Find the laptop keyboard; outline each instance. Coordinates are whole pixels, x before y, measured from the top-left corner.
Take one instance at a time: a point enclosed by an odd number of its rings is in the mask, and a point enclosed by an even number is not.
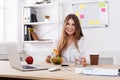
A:
[[[25,65],[21,66],[24,68],[22,69],[35,69],[36,67]]]

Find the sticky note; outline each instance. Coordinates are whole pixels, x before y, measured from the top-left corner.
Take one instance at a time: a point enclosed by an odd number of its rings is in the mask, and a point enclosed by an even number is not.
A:
[[[77,11],[75,13],[76,16],[79,16],[80,13]]]
[[[84,14],[80,14],[80,19],[84,19]]]
[[[99,3],[99,7],[105,7],[105,3],[101,2]]]
[[[84,4],[80,4],[80,9],[84,9],[85,7],[85,5]]]
[[[93,25],[94,23],[94,21],[93,20],[89,20],[88,23],[89,25]]]
[[[79,20],[80,24],[82,24],[82,20]]]
[[[99,24],[99,20],[94,20],[94,24],[97,25]]]
[[[101,8],[101,12],[106,12],[106,8]]]

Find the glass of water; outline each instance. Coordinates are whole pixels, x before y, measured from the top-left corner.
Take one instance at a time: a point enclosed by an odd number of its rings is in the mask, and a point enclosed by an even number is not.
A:
[[[81,63],[80,62],[83,56],[83,53],[76,53],[75,58],[75,67],[82,67]]]

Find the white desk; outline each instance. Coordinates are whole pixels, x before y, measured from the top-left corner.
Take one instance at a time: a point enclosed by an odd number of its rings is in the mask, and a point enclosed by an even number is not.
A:
[[[24,72],[11,68],[8,61],[0,61],[0,77],[16,78],[27,79],[36,79],[40,80],[38,79],[43,80],[120,80],[120,77],[116,77],[104,76],[93,76],[83,75],[75,73],[74,69],[73,67],[69,67],[70,70],[73,70],[71,71],[69,71],[62,68],[62,70],[54,72],[50,72],[47,70],[31,71]],[[112,68],[120,68],[120,66],[106,65],[99,65],[95,66],[90,66],[93,67],[97,67]],[[45,64],[50,66],[52,65],[50,64]]]

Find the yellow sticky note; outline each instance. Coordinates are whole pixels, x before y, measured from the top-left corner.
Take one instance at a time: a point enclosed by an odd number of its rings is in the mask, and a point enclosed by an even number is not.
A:
[[[105,3],[101,2],[99,3],[99,7],[105,7]]]
[[[82,20],[79,20],[80,24],[82,24]]]
[[[85,7],[85,5],[84,4],[80,4],[80,9],[84,9]]]
[[[93,20],[89,20],[88,23],[89,25],[93,25],[94,23],[94,21]]]
[[[94,20],[94,24],[97,25],[99,24],[99,20]]]
[[[80,13],[78,11],[74,13],[76,14],[74,15],[79,16]]]

